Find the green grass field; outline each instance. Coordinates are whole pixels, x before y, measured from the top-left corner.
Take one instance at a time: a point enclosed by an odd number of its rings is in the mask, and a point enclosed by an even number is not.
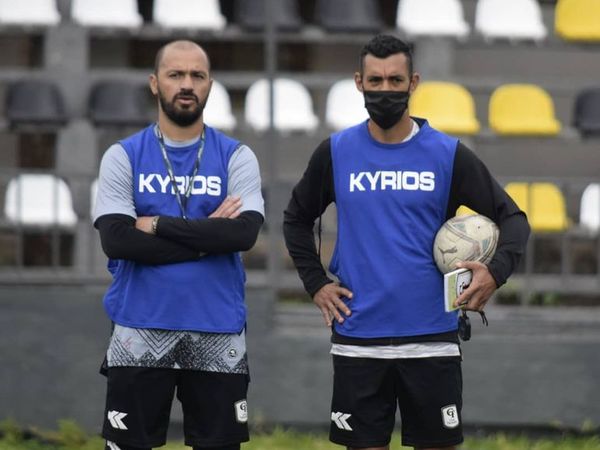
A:
[[[0,450],[101,450],[104,446],[103,440],[96,436],[89,436],[72,422],[66,421],[61,422],[58,431],[50,432],[23,433],[13,422],[6,421],[0,425]],[[502,433],[494,436],[483,438],[467,438],[466,442],[461,446],[461,450],[600,450],[600,437],[570,437],[550,439],[538,439],[534,440],[523,437],[507,436]],[[324,434],[301,433],[292,431],[277,430],[269,433],[253,433],[250,442],[242,445],[242,450],[343,450],[343,448],[329,442]],[[169,442],[164,450],[189,450],[189,448],[178,442]],[[399,436],[395,435],[391,445],[391,450],[407,449],[401,446]]]

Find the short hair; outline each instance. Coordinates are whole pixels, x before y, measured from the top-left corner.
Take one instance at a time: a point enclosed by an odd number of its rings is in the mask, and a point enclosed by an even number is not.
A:
[[[156,54],[154,62],[154,74],[158,75],[159,68],[163,58],[165,52],[168,47],[197,47],[205,53],[208,63],[209,71],[211,64],[210,59],[208,55],[204,49],[199,45],[192,41],[188,40],[175,40],[167,43],[160,47]]]
[[[359,67],[360,73],[362,74],[364,67],[364,60],[366,55],[370,54],[378,58],[387,58],[387,57],[395,54],[402,53],[406,55],[409,73],[411,77],[413,73],[413,64],[411,47],[403,41],[391,35],[382,34],[378,34],[367,43],[362,49],[360,54]]]

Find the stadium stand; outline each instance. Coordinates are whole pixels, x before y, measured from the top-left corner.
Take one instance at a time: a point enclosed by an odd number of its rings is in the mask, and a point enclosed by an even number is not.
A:
[[[230,131],[236,127],[237,121],[232,112],[232,109],[230,97],[226,89],[222,84],[215,80],[213,80],[210,94],[204,112],[204,119],[207,124],[218,129]]]
[[[557,35],[563,39],[569,41],[600,41],[600,3],[596,0],[558,0],[556,4],[554,28]]]
[[[573,113],[573,124],[578,129],[582,136],[587,138],[600,136],[600,88],[598,87],[581,90],[577,95]]]
[[[67,119],[64,101],[58,87],[52,82],[45,80],[24,80],[15,82],[8,87],[8,92],[6,98],[5,114],[7,118],[12,126],[25,124],[54,125],[58,126],[64,124]]]
[[[85,0],[62,0],[50,3],[64,18],[57,26],[32,28],[0,23],[0,50],[5,56],[0,65],[0,133],[4,150],[0,154],[0,201],[12,176],[30,168],[35,159],[44,161],[32,167],[62,176],[72,190],[73,206],[80,222],[87,220],[89,188],[96,174],[102,151],[125,134],[154,119],[154,106],[145,87],[157,48],[171,38],[186,37],[202,43],[210,53],[219,84],[215,84],[205,112],[206,123],[231,132],[257,152],[265,180],[276,170],[274,190],[297,179],[312,151],[326,134],[367,118],[362,99],[349,76],[356,70],[357,52],[375,30],[393,32],[410,39],[414,47],[416,68],[424,80],[411,101],[414,115],[427,116],[431,123],[451,133],[459,134],[503,182],[553,181],[562,187],[570,216],[578,218],[581,193],[586,185],[596,181],[600,157],[593,139],[594,107],[590,97],[575,101],[579,93],[596,83],[594,75],[600,68],[597,45],[574,45],[552,36],[536,40],[536,46],[517,38],[514,29],[541,9],[542,26],[552,30],[558,8],[550,2],[519,1],[519,8],[531,7],[528,13],[512,14],[513,35],[489,32],[490,40],[485,39],[481,12],[493,6],[494,0],[429,0],[338,0],[346,6],[323,0],[276,0],[273,12],[278,24],[275,78],[302,85],[297,106],[291,94],[280,94],[276,100],[274,145],[264,131],[268,128],[265,36],[260,32],[266,19],[265,0],[223,0],[205,5],[218,24],[213,29],[196,21],[188,28],[160,19],[161,9],[173,14],[183,11],[191,21],[193,9],[165,6],[164,0],[120,1],[115,9],[103,2],[94,24],[78,19]],[[490,105],[495,89],[513,80],[545,88],[551,107],[544,106],[544,132],[519,129],[506,134],[492,127],[496,117]],[[458,100],[434,102],[436,107],[460,108],[462,121],[456,111],[420,111],[418,103],[432,79],[459,87]],[[31,149],[27,133],[45,130],[50,125],[60,144],[48,139],[44,148]],[[511,100],[505,111],[509,119],[520,117],[521,102],[532,108],[535,102]],[[405,28],[399,24],[407,14],[424,10],[423,21],[414,16]],[[283,196],[271,195],[273,210],[285,208]],[[253,101],[253,84],[262,84],[261,100]],[[20,95],[13,86],[24,80],[31,85]],[[296,275],[286,273],[285,282],[298,287]],[[452,117],[452,124],[436,122],[438,114]],[[100,20],[102,15],[113,12],[120,17]],[[327,16],[328,8],[338,9],[339,16]],[[269,166],[272,154],[279,160],[274,169]],[[118,21],[124,17],[136,17],[126,25]],[[223,91],[227,97],[223,106],[217,105]],[[530,120],[517,119],[518,124],[531,126]],[[106,276],[101,264],[95,276]],[[573,124],[573,128],[560,129],[560,124]],[[289,139],[288,132],[303,131]],[[489,123],[492,133],[480,127]],[[497,23],[506,23],[498,12]],[[355,11],[368,10],[359,18]],[[343,21],[341,11],[350,15]],[[469,33],[469,23],[477,33]],[[91,228],[87,236],[96,236]]]
[[[539,41],[545,39],[547,35],[547,31],[543,23],[540,4],[535,0],[478,0],[475,18],[474,28],[478,32],[486,39],[528,39]]]
[[[6,191],[5,206],[5,215],[9,222],[22,225],[43,227],[56,225],[64,227],[73,227],[77,222],[77,218],[73,208],[71,193],[67,184],[61,179],[49,174],[22,174],[10,180]]]
[[[423,36],[447,36],[459,38],[464,38],[469,34],[470,30],[469,24],[465,21],[462,3],[458,0],[399,0],[397,12],[396,26],[402,31],[411,39]]]
[[[558,134],[562,126],[555,116],[553,101],[549,94],[539,86],[528,84],[507,84],[499,87],[492,93],[489,103],[489,126],[495,132],[502,135],[538,135],[553,136]]]
[[[335,130],[340,130],[344,128],[368,119],[368,114],[364,106],[364,98],[357,89],[354,79],[344,79],[336,82],[330,87],[327,96],[325,111],[325,118],[327,126]]]
[[[375,32],[381,29],[383,24],[380,13],[379,6],[375,0],[317,0],[316,7],[315,18],[316,22],[326,30],[330,32]]]
[[[146,85],[124,81],[103,81],[95,84],[92,88],[89,101],[89,111],[90,117],[94,124],[101,126],[142,126],[148,123],[152,120],[148,113],[146,98],[148,89]]]
[[[220,30],[224,29],[227,23],[226,19],[221,12],[220,4],[218,0],[202,0],[201,2],[196,0],[154,0],[153,7],[153,19],[154,23],[167,28],[179,28],[202,29]]]
[[[61,17],[56,6],[56,0],[22,0],[18,1],[10,0],[0,0],[0,25],[35,25],[50,26],[59,24]]]
[[[263,29],[265,25],[266,15],[266,11],[265,0],[238,0],[235,8],[236,18],[236,22],[245,29],[256,31]],[[290,31],[296,31],[300,29],[303,23],[299,11],[297,0],[280,0],[273,2],[274,7],[271,12],[275,20],[274,21],[278,29]]]
[[[249,344],[257,372],[251,399],[264,422],[324,428],[328,404],[320,389],[330,383],[331,367],[326,348],[329,333],[315,307],[297,300],[307,298],[285,251],[281,234],[281,214],[314,149],[337,125],[329,119],[328,98],[336,81],[350,78],[357,67],[357,53],[372,34],[368,29],[349,32],[326,27],[318,16],[317,0],[273,0],[279,26],[273,42],[262,32],[267,15],[263,0],[219,0],[219,5],[226,22],[223,28],[166,26],[153,18],[155,0],[92,0],[111,19],[89,23],[78,20],[74,8],[79,0],[55,0],[62,20],[54,26],[0,22],[0,249],[0,286],[3,305],[3,356],[20,364],[6,364],[8,382],[0,388],[0,415],[40,429],[54,429],[58,417],[76,417],[78,422],[97,435],[104,392],[93,387],[98,363],[103,356],[110,325],[103,321],[101,297],[110,278],[97,234],[90,221],[94,182],[103,150],[139,127],[96,123],[90,113],[92,88],[105,81],[145,85],[158,47],[174,38],[192,39],[208,49],[216,77],[230,96],[234,137],[251,146],[261,163],[268,217],[255,252],[244,254],[248,274]],[[483,130],[461,137],[502,183],[524,183],[533,203],[532,183],[553,183],[553,205],[541,220],[537,205],[527,204],[535,229],[520,269],[489,304],[490,328],[472,320],[475,338],[465,346],[465,398],[472,407],[465,411],[464,423],[474,427],[512,424],[524,428],[582,431],[581,424],[600,423],[598,392],[598,312],[581,304],[598,304],[600,288],[599,220],[590,218],[599,205],[590,183],[600,184],[598,140],[579,127],[576,99],[580,91],[599,84],[600,62],[599,23],[593,9],[599,0],[587,1],[580,24],[572,26],[553,0],[539,1],[542,23],[550,35],[543,39],[485,38],[477,25],[478,0],[416,1],[416,8],[423,7],[425,23],[416,19],[405,28],[398,26],[400,0],[376,0],[383,30],[411,40],[416,66],[424,81],[438,80],[462,85],[474,99],[475,115]],[[286,128],[267,134],[245,121],[246,95],[255,81],[268,78],[267,67],[274,68],[273,77],[298,81],[310,91],[313,133],[289,134]],[[488,132],[490,98],[496,87],[515,82],[540,85],[552,99],[555,118],[564,128],[556,135],[506,135]],[[5,213],[9,183],[18,176],[34,173],[59,177],[69,186],[75,225],[31,226],[11,222]],[[25,80],[54,85],[61,104],[40,121],[29,119],[45,108],[30,107],[53,89],[29,87],[26,121],[11,121],[12,84]],[[335,208],[329,207],[323,218],[322,260],[326,265],[335,243]],[[48,383],[46,373],[59,373],[68,383]],[[206,108],[206,123],[216,124],[210,101]],[[13,0],[10,6],[16,12],[29,0]],[[75,237],[70,254],[65,246],[65,235]],[[63,116],[49,131],[44,121]],[[516,116],[519,103],[512,103],[506,113]],[[267,64],[271,44],[275,49],[273,66]],[[153,103],[145,110],[151,120],[156,116]],[[558,303],[566,306],[557,309],[537,306]],[[124,16],[133,16],[126,26],[118,22]],[[63,334],[65,317],[74,318]],[[355,90],[347,90],[358,102],[362,99]],[[512,12],[515,25],[524,18]],[[78,363],[65,365],[63,355]],[[273,302],[286,296],[294,302]],[[176,407],[171,420],[180,421]],[[367,118],[364,108],[356,120]],[[453,14],[445,10],[458,5]]]
[[[72,0],[71,16],[74,21],[84,26],[99,27],[122,28],[132,28],[139,27],[143,21],[142,17],[138,11],[138,6],[136,0],[105,0],[101,1],[93,0]]]
[[[418,117],[427,118],[432,126],[449,133],[463,135],[472,135],[479,132],[480,125],[475,115],[475,108],[474,101],[470,93],[462,86],[455,83],[430,81],[419,85],[411,97],[410,109],[412,114]]]
[[[562,232],[569,228],[569,220],[566,213],[566,206],[565,199],[561,191],[555,184],[546,182],[535,182],[530,184],[521,182],[514,182],[506,184],[505,189],[521,209],[527,214],[530,225],[534,232]]]
[[[319,124],[319,119],[314,113],[312,100],[309,92],[302,84],[295,80],[284,78],[279,78],[274,81],[273,89],[274,93],[274,126],[277,130],[285,132],[298,131],[314,132]],[[245,121],[253,129],[260,132],[266,131],[269,127],[269,82],[265,79],[260,79],[253,83],[248,90],[245,100]]]

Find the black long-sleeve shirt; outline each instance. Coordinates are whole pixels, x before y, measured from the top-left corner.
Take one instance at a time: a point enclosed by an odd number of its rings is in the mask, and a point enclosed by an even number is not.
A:
[[[159,218],[156,236],[135,229],[135,218],[121,214],[110,214],[99,217],[95,224],[99,231],[103,250],[111,259],[125,259],[148,265],[179,263],[198,259],[203,253],[225,253],[248,250],[255,244],[264,217],[256,211],[244,211],[235,219],[212,218],[206,219],[187,219],[165,216]]]
[[[489,270],[497,285],[501,286],[515,269],[525,249],[530,229],[525,215],[492,176],[487,168],[479,158],[459,141],[455,156],[448,204],[446,214],[446,220],[454,216],[458,207],[464,205],[490,218],[498,225],[500,232],[496,253],[488,265]],[[335,199],[330,139],[326,139],[316,149],[302,178],[293,190],[291,199],[284,213],[284,234],[287,247],[307,292],[312,296],[324,285],[332,282],[322,265],[316,248],[313,230],[316,220]]]

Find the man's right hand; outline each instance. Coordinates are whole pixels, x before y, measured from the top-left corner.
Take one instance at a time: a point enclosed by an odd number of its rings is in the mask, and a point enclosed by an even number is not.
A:
[[[242,204],[241,198],[236,196],[227,196],[225,199],[213,213],[209,215],[209,218],[225,218],[234,219],[240,215],[240,211]]]
[[[327,327],[331,327],[333,317],[339,323],[343,323],[345,320],[341,313],[342,313],[347,317],[351,315],[351,311],[341,298],[342,296],[352,300],[353,293],[345,288],[341,287],[336,283],[328,283],[321,288],[313,297],[313,301],[321,311]]]

